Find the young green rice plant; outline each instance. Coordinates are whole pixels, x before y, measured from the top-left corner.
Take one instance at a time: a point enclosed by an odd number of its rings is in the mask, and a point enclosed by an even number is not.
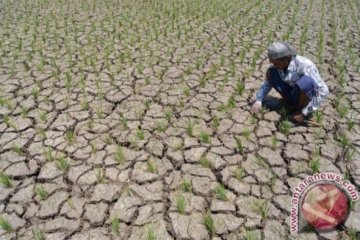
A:
[[[191,192],[192,188],[191,182],[189,180],[185,179],[183,179],[180,184],[180,186],[179,184],[181,190],[185,192]]]
[[[48,193],[44,188],[42,185],[38,185],[37,187],[36,185],[35,191],[37,195],[38,195],[41,200],[46,200],[48,197]]]
[[[243,154],[245,150],[245,146],[244,148],[242,141],[240,137],[235,137],[236,144],[236,148],[240,154]]]
[[[255,231],[248,230],[244,229],[242,229],[242,235],[244,239],[245,240],[260,240],[260,238],[257,232]]]
[[[73,210],[77,209],[76,208],[75,206],[72,198],[68,198],[66,201],[69,208]]]
[[[9,176],[4,173],[5,172],[0,171],[0,184],[7,188],[9,188],[13,187],[13,183]]]
[[[34,239],[37,240],[44,240],[46,239],[44,230],[40,229],[36,228],[38,229],[33,229],[32,231]]]
[[[144,140],[145,138],[144,131],[142,129],[138,128],[137,127],[136,134],[137,138],[140,140]]]
[[[210,212],[208,212],[202,215],[202,224],[204,225],[208,232],[211,237],[215,235],[216,230],[214,221]]]
[[[341,239],[346,240],[357,240],[359,239],[359,235],[357,231],[352,227],[351,227],[347,229],[346,233],[344,233],[344,237]]]
[[[250,138],[250,134],[251,134],[249,129],[247,128],[245,128],[242,134],[243,137],[248,141]]]
[[[28,108],[24,106],[20,106],[21,111],[21,115],[23,118],[27,118],[28,116],[29,109]]]
[[[22,153],[22,147],[19,146],[14,144],[11,148],[11,150],[15,152],[16,154],[20,156]]]
[[[318,123],[322,123],[323,119],[323,113],[322,112],[317,110],[317,111],[314,112],[315,121]]]
[[[347,148],[351,146],[352,144],[350,139],[347,135],[346,133],[340,133],[342,134],[338,134],[337,139],[339,142],[342,148],[346,149]]]
[[[271,147],[274,151],[277,147],[279,142],[277,138],[275,137],[277,136],[273,136],[271,140]]]
[[[14,230],[11,224],[5,217],[1,216],[0,217],[0,228],[6,232],[6,233],[10,233],[14,231]]]
[[[147,171],[150,173],[158,173],[158,168],[156,164],[153,160],[149,159],[147,162]]]
[[[259,167],[264,168],[269,168],[269,166],[267,160],[258,154],[255,155],[256,159],[256,163]]]
[[[128,122],[126,118],[125,117],[121,117],[120,122],[120,126],[121,124],[122,129],[126,130],[130,127],[128,127]]]
[[[189,120],[186,128],[186,132],[188,136],[193,137],[193,122],[190,120]]]
[[[3,114],[3,121],[7,127],[12,128],[16,130],[17,130],[17,128],[15,124],[13,122],[9,115],[5,114],[4,116]]]
[[[184,215],[186,210],[187,203],[186,199],[184,195],[181,194],[176,197],[176,204],[177,210],[178,210],[180,214]]]
[[[236,93],[240,96],[242,96],[245,90],[245,85],[242,81],[238,80],[236,84]]]
[[[258,199],[256,201],[255,199],[251,206],[253,211],[258,214],[263,218],[261,219],[266,219],[268,216],[270,212],[269,203],[268,205],[268,200]]]
[[[212,122],[211,122],[213,129],[217,129],[218,128],[220,123],[218,122],[220,121],[218,117],[215,115],[212,117]]]
[[[350,131],[354,128],[356,123],[354,122],[356,121],[350,120],[349,120],[347,124],[348,128],[347,127],[348,131]]]
[[[227,107],[228,109],[232,109],[236,107],[236,103],[235,98],[233,95],[231,95],[228,100],[227,105]]]
[[[354,154],[356,153],[355,149],[353,147],[349,147],[349,148],[345,150],[345,158],[346,162],[351,162],[353,159]]]
[[[284,135],[288,135],[290,132],[292,126],[291,122],[287,121],[288,120],[283,120],[280,124],[280,132],[284,134]]]
[[[160,121],[162,120],[158,121],[155,123],[155,127],[156,131],[162,132],[166,132],[165,131],[167,128],[167,122],[165,121]]]
[[[213,163],[207,158],[205,156],[201,156],[199,160],[200,164],[205,167],[207,168],[211,168],[213,167]]]
[[[200,142],[205,143],[210,143],[211,139],[209,133],[205,132],[207,131],[201,130],[199,136]]]
[[[220,184],[215,187],[214,195],[215,197],[216,198],[222,201],[228,201],[227,193],[226,190],[222,184]]]
[[[39,137],[44,138],[42,139],[46,138],[46,134],[45,129],[44,129],[40,127],[39,127],[35,129],[36,133]]]
[[[65,134],[65,138],[68,144],[71,145],[75,143],[75,137],[74,130],[72,129],[68,129]]]
[[[170,107],[166,107],[164,113],[165,111],[165,118],[166,118],[169,123],[173,115],[173,111]]]
[[[47,112],[45,111],[39,110],[38,113],[39,118],[42,122],[46,122],[47,120]]]
[[[96,168],[95,171],[95,175],[98,183],[104,183],[105,181],[105,175],[103,169],[99,168]]]
[[[54,160],[53,151],[52,147],[48,147],[44,148],[45,159],[48,161],[52,161]]]
[[[245,172],[244,168],[243,168],[241,166],[237,167],[235,170],[234,169],[232,173],[235,178],[240,181],[241,180],[246,176],[246,172]]]
[[[111,228],[114,233],[114,234],[118,235],[120,232],[120,222],[118,217],[114,217],[111,221]]]
[[[67,170],[69,165],[68,161],[65,156],[61,156],[56,162],[56,165],[57,169],[58,169],[62,171],[66,171]]]
[[[349,108],[347,104],[343,103],[345,104],[341,104],[341,102],[338,107],[336,109],[338,113],[340,118],[344,118],[347,114],[349,112]]]
[[[147,229],[146,239],[149,240],[157,240],[157,235],[153,227],[154,226],[148,226]]]
[[[309,166],[311,169],[313,174],[314,173],[315,173],[319,171],[320,163],[319,165],[320,161],[320,151],[318,147],[315,147],[311,154],[312,158],[310,162],[309,161]]]
[[[117,146],[115,153],[115,160],[119,165],[124,163],[126,159],[123,149],[123,147],[121,146]]]

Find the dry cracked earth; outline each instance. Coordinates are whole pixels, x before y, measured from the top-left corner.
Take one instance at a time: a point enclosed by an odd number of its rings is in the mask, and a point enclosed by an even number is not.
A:
[[[312,231],[290,234],[290,200],[295,187],[304,178],[320,171],[337,172],[359,189],[360,183],[360,94],[360,24],[360,4],[359,0],[335,1],[288,1],[284,0],[268,1],[203,1],[110,0],[100,1],[2,0],[0,4],[0,83],[0,239],[133,239],[194,239],[256,239],[360,239],[360,207],[356,201],[346,222],[330,233]],[[254,117],[249,107],[269,65],[266,54],[268,44],[278,39],[287,40],[303,55],[315,61],[331,92],[314,116],[317,125],[288,127],[285,110],[264,109]],[[273,90],[269,97],[280,98]]]

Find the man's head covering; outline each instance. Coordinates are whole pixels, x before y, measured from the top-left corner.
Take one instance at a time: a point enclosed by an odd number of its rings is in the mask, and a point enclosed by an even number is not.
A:
[[[278,59],[289,55],[294,56],[298,53],[297,52],[296,49],[291,46],[286,42],[280,41],[279,41],[271,44],[268,48],[268,57],[271,59]]]

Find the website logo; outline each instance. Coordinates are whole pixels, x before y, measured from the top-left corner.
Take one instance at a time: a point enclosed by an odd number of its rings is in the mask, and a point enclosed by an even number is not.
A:
[[[310,226],[317,231],[326,231],[336,229],[338,225],[345,222],[350,212],[350,202],[360,199],[355,187],[347,180],[343,180],[340,174],[328,172],[323,172],[308,177],[301,182],[295,187],[291,202],[290,231],[293,233],[300,231],[305,228]]]

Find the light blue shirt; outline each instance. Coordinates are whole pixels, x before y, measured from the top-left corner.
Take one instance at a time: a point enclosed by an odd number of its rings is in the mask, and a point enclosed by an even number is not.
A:
[[[296,55],[298,56],[293,56],[289,64],[288,68],[286,72],[279,70],[280,76],[284,82],[293,87],[298,80],[304,75],[310,76],[314,79],[316,86],[315,92],[316,92],[315,96],[311,99],[307,106],[305,106],[302,110],[303,115],[305,116],[319,108],[320,104],[328,94],[329,90],[326,84],[321,77],[317,68],[314,63],[310,60],[304,57]],[[256,101],[261,102],[261,104],[265,97],[269,92],[272,88],[269,82],[266,79],[258,91],[256,95]]]

